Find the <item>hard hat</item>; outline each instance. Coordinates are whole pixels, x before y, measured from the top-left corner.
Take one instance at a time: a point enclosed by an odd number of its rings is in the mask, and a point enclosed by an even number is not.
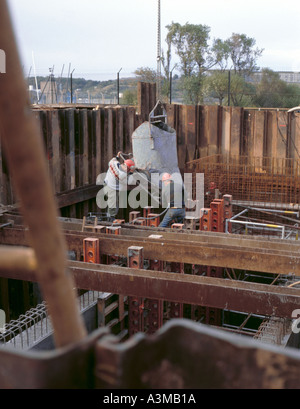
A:
[[[164,173],[162,177],[162,181],[164,182],[170,180],[171,180],[171,175],[168,173]]]
[[[135,169],[135,164],[133,160],[129,159],[125,160],[124,162],[127,167],[127,172],[134,171]]]

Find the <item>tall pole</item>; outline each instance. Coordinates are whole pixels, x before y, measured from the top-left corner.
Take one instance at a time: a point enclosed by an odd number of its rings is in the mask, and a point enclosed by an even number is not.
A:
[[[34,54],[32,50],[33,69],[34,68],[35,84],[36,88],[37,100],[37,105],[39,102],[39,94],[38,85],[36,73],[36,69],[35,65]]]
[[[160,98],[160,94],[161,78],[161,7],[160,0],[158,0],[158,20],[157,39],[157,100],[161,99]]]
[[[228,106],[230,106],[230,100],[231,84],[231,71],[229,68],[228,75]]]
[[[73,73],[75,70],[74,68],[73,71],[72,71],[70,76],[71,78],[71,103],[73,103]]]
[[[170,72],[170,88],[169,93],[170,91],[169,100],[170,105],[172,102],[172,74],[174,69],[176,65],[175,65]]]
[[[119,81],[120,83],[119,77],[119,73],[120,73],[122,69],[121,67],[117,74],[117,102],[119,106]]]

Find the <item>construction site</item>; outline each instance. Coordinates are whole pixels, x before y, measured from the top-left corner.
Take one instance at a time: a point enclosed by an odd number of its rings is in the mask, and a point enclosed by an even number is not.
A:
[[[0,389],[7,389],[275,389],[299,388],[300,361],[299,340],[300,292],[299,214],[300,194],[300,109],[251,109],[236,107],[168,104],[157,101],[157,84],[140,82],[138,86],[138,107],[119,105],[27,105],[27,94],[6,8],[1,2],[0,37],[7,54],[7,74],[0,76],[0,122],[1,126],[0,171]],[[97,176],[106,174],[109,162],[117,153],[130,154],[153,194],[151,174],[179,174],[188,192],[183,223],[173,222],[167,227],[160,227],[164,211],[160,206],[155,206],[151,194],[145,206],[120,208],[113,222],[97,205],[97,194],[103,187]]]

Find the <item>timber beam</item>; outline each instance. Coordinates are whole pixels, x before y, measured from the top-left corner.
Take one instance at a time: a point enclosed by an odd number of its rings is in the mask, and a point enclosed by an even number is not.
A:
[[[68,206],[86,201],[87,200],[93,199],[97,196],[96,195],[99,190],[99,186],[95,184],[90,184],[92,185],[88,185],[70,190],[68,191],[61,192],[56,195],[56,201],[59,209]]]

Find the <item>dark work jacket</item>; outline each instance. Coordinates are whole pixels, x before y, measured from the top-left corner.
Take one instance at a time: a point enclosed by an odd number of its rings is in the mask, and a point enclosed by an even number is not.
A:
[[[162,185],[162,203],[163,207],[167,207],[169,203],[169,207],[174,207],[183,208],[185,207],[185,203],[186,193],[183,184],[174,183],[172,180],[171,183],[166,186]]]

